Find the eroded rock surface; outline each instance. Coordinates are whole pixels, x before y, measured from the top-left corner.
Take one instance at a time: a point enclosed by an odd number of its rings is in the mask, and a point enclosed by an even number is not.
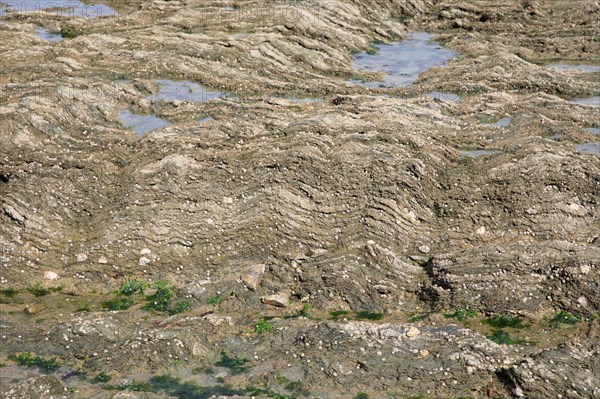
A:
[[[122,398],[297,397],[350,398],[364,392],[371,398],[546,397],[597,398],[600,279],[600,154],[579,152],[577,144],[598,142],[592,130],[600,125],[600,104],[570,101],[599,95],[599,72],[552,68],[548,64],[599,65],[600,6],[595,1],[479,1],[379,0],[239,1],[234,4],[203,0],[102,2],[119,13],[86,19],[50,10],[28,12],[2,7],[0,44],[0,398]],[[435,33],[439,44],[459,54],[445,65],[426,70],[413,85],[392,88],[368,87],[351,81],[381,82],[381,73],[352,70],[353,54],[371,49],[374,43],[399,41],[420,30]],[[161,120],[141,135],[121,123],[122,112]],[[190,91],[169,98],[163,94],[166,80]],[[51,42],[35,34],[40,27],[64,37]],[[494,316],[521,324],[494,326]],[[453,101],[426,94],[451,92]],[[283,308],[263,299],[277,294]],[[61,367],[44,370],[54,356]]]

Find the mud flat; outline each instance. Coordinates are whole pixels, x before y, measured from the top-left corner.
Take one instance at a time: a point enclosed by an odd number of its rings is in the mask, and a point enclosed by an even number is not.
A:
[[[458,398],[598,398],[600,279],[600,157],[596,155],[600,83],[597,72],[549,65],[598,66],[600,5],[592,1],[496,1],[362,0],[288,2],[251,0],[234,2],[133,0],[101,2],[113,12],[92,18],[57,7],[40,12],[4,8],[0,33],[0,398]],[[450,55],[442,61],[414,69],[422,60],[396,56],[393,50],[415,44]],[[384,55],[399,63],[356,69],[357,54],[365,59]],[[38,36],[40,32],[61,35],[60,42]],[[410,80],[386,84],[390,76]]]

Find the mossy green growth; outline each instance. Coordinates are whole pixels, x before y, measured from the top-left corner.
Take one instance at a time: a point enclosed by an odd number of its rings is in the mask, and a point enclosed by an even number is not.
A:
[[[359,320],[381,320],[384,318],[384,314],[382,313],[373,312],[369,311],[358,311],[360,312],[356,312],[356,319]]]
[[[61,285],[53,287],[47,287],[49,288],[44,287],[42,283],[38,282],[36,283],[28,286],[27,289],[30,293],[37,297],[45,296],[46,295],[52,292],[56,292],[61,291],[64,287],[65,286]]]
[[[408,320],[409,323],[412,323],[424,320],[426,316],[425,314],[414,314],[416,315],[412,315]]]
[[[146,297],[147,304],[141,309],[148,310],[163,311],[167,311],[171,304],[171,300],[173,296],[173,291],[167,287],[167,283],[163,281],[155,283],[155,293]]]
[[[109,382],[112,378],[110,375],[104,372],[100,372],[92,381],[92,383],[102,383]]]
[[[27,291],[31,292],[34,296],[40,297],[41,296],[47,295],[51,292],[42,285],[42,283],[37,282],[39,283],[32,284],[27,287]]]
[[[139,281],[135,279],[131,279],[122,284],[120,288],[117,293],[118,294],[126,296],[130,296],[137,293],[143,293],[146,288],[147,288],[147,284]]]
[[[488,338],[498,344],[501,344],[512,345],[516,343],[516,341],[512,339],[508,333],[500,329],[495,329],[492,334],[488,336]]]
[[[273,324],[268,322],[265,318],[261,318],[255,325],[254,327],[254,331],[259,334],[271,332],[275,329]]]
[[[369,395],[367,393],[363,392],[358,392],[354,397],[354,399],[369,399]]]
[[[174,314],[172,315],[177,314],[185,312],[191,310],[191,305],[189,301],[188,301],[182,300],[184,301],[179,301],[172,306],[169,311],[169,313]]]
[[[126,310],[133,306],[134,302],[129,298],[125,297],[126,298],[120,297],[122,298],[117,298],[112,300],[106,301],[102,304],[103,307],[109,310],[115,311],[120,310]]]
[[[567,324],[572,325],[577,323],[581,320],[578,317],[568,312],[562,311],[561,311],[555,315],[550,321],[549,324],[554,328],[558,328],[560,324]]]
[[[498,316],[494,316],[483,321],[493,327],[502,328],[509,327],[519,329],[524,327],[522,324],[522,318],[518,316],[508,315],[500,315]]]
[[[219,305],[224,299],[223,297],[216,295],[218,296],[215,296],[208,298],[207,303],[211,305]]]
[[[348,315],[349,313],[348,311],[344,310],[339,310],[335,311],[331,311],[329,312],[330,318],[331,319],[335,321],[336,321],[342,316]]]
[[[41,372],[45,373],[49,373],[58,370],[60,367],[60,363],[55,359],[57,358],[46,359],[36,356],[31,353],[27,352],[17,355],[9,355],[8,359],[13,361],[17,363],[21,366],[32,367],[37,367]]]
[[[192,369],[191,373],[194,375],[198,375],[203,373],[206,374],[212,374],[215,372],[210,368],[197,367],[193,369]]]
[[[302,309],[300,310],[299,315],[302,317],[309,318],[313,317],[310,315],[310,311],[312,308],[313,307],[309,304],[304,304]]]
[[[1,294],[8,298],[12,298],[17,295],[18,291],[13,288],[8,288],[6,289],[0,290],[0,294]]]
[[[463,323],[467,321],[468,319],[476,316],[477,312],[472,310],[464,309],[460,309],[452,313],[444,313],[444,317],[449,318],[453,318]]]

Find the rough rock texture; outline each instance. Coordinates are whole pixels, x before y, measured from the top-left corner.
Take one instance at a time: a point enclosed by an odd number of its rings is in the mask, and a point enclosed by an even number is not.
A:
[[[230,4],[208,0],[105,2],[121,14],[85,20],[46,12],[7,12],[0,24],[0,398],[76,398],[297,397],[350,398],[364,391],[370,398],[451,397],[597,398],[600,271],[600,154],[578,152],[576,144],[598,142],[599,104],[576,104],[570,100],[599,95],[599,73],[547,67],[549,63],[599,65],[600,6],[597,1],[263,0],[245,0]],[[349,79],[378,80],[381,74],[352,69],[353,53],[372,49],[373,43],[403,40],[412,30],[435,32],[440,43],[460,54],[445,66],[427,69],[412,86],[384,89],[349,83]],[[189,81],[232,95],[202,102],[156,99],[164,79]],[[139,136],[123,126],[118,116],[124,111],[159,116],[172,124]],[[38,367],[19,366],[12,356],[27,352],[46,359],[56,356],[62,367],[46,374]],[[485,318],[502,315],[522,318],[523,326],[495,328]],[[123,294],[115,291],[132,278],[148,284],[144,293]],[[168,280],[170,303],[161,309],[154,282]],[[63,33],[65,40],[50,43],[34,34],[39,27]],[[276,309],[260,299],[283,292],[290,305]],[[460,94],[459,103],[422,95],[434,91]],[[471,158],[463,150],[495,151]],[[504,117],[513,118],[508,127],[492,125]]]

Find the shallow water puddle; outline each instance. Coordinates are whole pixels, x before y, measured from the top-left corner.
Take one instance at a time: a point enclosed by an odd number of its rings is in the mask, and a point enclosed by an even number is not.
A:
[[[595,134],[600,134],[600,127],[592,127],[590,128],[586,128],[585,130],[590,133]]]
[[[120,16],[117,11],[103,4],[85,4],[76,0],[66,0],[62,1],[50,0],[20,0],[10,1],[6,0],[1,2],[0,7],[0,18],[8,13],[29,13],[36,12],[42,14],[47,14],[65,16],[81,17],[86,19],[90,19],[105,16]]]
[[[553,69],[566,70],[573,70],[582,72],[587,73],[591,73],[600,72],[600,66],[584,65],[557,64],[550,64],[546,66]]]
[[[599,157],[600,157],[600,142],[591,142],[589,143],[584,143],[575,145],[576,150],[581,153],[595,155]]]
[[[199,125],[200,124],[201,124],[209,122],[213,120],[214,120],[214,118],[210,116],[208,116],[203,118],[202,118],[197,121]]]
[[[437,99],[445,101],[454,102],[460,102],[461,98],[457,95],[453,93],[434,91],[435,92],[430,92],[425,94],[425,96],[430,98]]]
[[[219,98],[229,98],[233,99],[236,98],[228,93],[207,90],[204,86],[188,81],[176,81],[165,79],[161,80],[156,80],[155,83],[160,86],[159,92],[148,97],[151,100],[181,101],[204,102]],[[119,115],[119,120],[123,123],[126,128],[130,128],[136,133],[141,135],[147,132],[171,125],[171,123],[154,115],[139,115],[126,110]],[[196,121],[200,124],[214,120],[209,116]]]
[[[594,97],[574,99],[570,101],[571,104],[584,105],[589,105],[593,106],[600,107],[600,96],[594,96]]]
[[[509,117],[505,117],[494,123],[490,123],[486,124],[487,126],[500,127],[505,127],[509,126],[512,122],[513,119]]]
[[[382,72],[386,74],[382,82],[359,82],[355,80],[351,82],[374,88],[381,87],[397,87],[410,84],[417,80],[421,73],[432,67],[443,65],[448,61],[459,54],[444,48],[438,43],[432,41],[433,35],[423,32],[417,32],[412,34],[408,40],[396,43],[376,45],[377,53],[371,55],[367,52],[356,54],[352,68],[372,72]]]
[[[501,151],[491,150],[486,150],[481,149],[477,150],[461,150],[459,151],[463,156],[468,157],[475,158],[473,157],[478,157],[486,155],[491,155],[499,153]]]
[[[141,135],[147,132],[171,125],[171,123],[163,119],[159,118],[154,115],[141,115],[135,114],[128,110],[124,110],[118,117],[125,127],[133,130],[137,134]]]
[[[63,40],[62,34],[58,33],[52,32],[47,29],[43,28],[37,28],[36,31],[36,36],[48,41],[49,42],[57,42]]]
[[[159,80],[155,81],[155,83],[162,87],[159,92],[148,97],[148,99],[153,100],[183,101],[204,102],[214,99],[229,96],[225,93],[216,91],[210,91],[203,86],[193,82],[185,81]]]
[[[270,97],[268,101],[285,100],[295,103],[318,103],[323,102],[323,99],[319,98],[299,98],[295,97],[291,96],[293,97]]]

